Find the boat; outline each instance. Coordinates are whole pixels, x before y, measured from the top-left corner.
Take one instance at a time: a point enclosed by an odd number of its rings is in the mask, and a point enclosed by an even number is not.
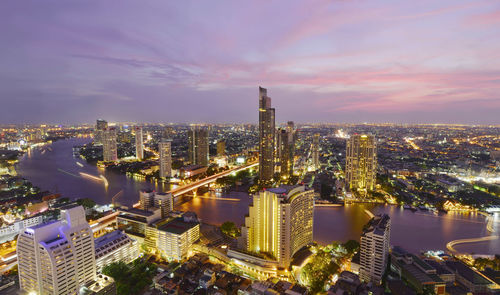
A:
[[[406,210],[411,210],[413,212],[418,211],[416,210],[418,209],[413,206],[409,205],[405,205],[402,207]]]

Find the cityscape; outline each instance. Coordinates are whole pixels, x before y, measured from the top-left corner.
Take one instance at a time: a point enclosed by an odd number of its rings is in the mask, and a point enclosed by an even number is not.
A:
[[[11,10],[0,21],[13,29],[5,35],[13,47],[0,48],[6,62],[0,73],[0,209],[0,294],[41,295],[147,295],[174,294],[249,295],[500,294],[500,107],[498,71],[500,5],[493,2],[435,2],[383,4],[316,0],[312,8],[300,1],[264,3],[196,3],[192,2],[139,4],[124,0],[122,8],[109,3],[48,1],[46,5],[8,1],[0,5]],[[378,46],[388,39],[419,46],[436,56],[421,62],[426,75],[412,73],[413,62],[419,63],[424,54],[416,54],[413,61],[399,62],[402,55],[416,53],[405,45],[397,48],[376,47],[393,58],[382,57],[379,64],[394,63],[397,70],[358,68],[360,62],[375,63],[379,53],[351,52],[351,46]],[[387,25],[395,23],[419,40],[407,40]],[[378,40],[351,40],[356,33],[361,36],[378,28]],[[279,36],[292,22],[294,29],[276,45],[269,38]],[[485,37],[490,43],[471,48],[464,45]],[[472,35],[449,33],[444,43],[436,42],[448,29]],[[349,77],[324,71],[325,66],[336,72],[349,68]],[[452,44],[446,57],[439,57],[446,42]],[[92,16],[95,23],[83,25],[80,18]],[[150,104],[158,91],[164,91],[162,99]],[[454,74],[436,73],[448,67]],[[21,25],[15,14],[28,19]],[[50,70],[41,75],[40,66]],[[21,67],[11,67],[16,59]],[[422,39],[424,28],[430,33]]]

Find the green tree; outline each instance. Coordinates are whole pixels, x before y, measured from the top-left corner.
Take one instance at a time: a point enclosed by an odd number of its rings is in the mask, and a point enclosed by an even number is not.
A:
[[[229,221],[225,221],[220,227],[223,234],[230,236],[234,238],[238,236],[239,236],[239,230],[236,226],[234,222]]]

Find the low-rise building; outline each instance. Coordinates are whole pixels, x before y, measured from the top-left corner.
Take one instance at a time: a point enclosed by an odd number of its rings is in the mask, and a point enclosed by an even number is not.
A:
[[[117,230],[95,239],[95,251],[97,271],[101,271],[103,267],[111,263],[122,261],[126,263],[129,263],[139,257],[139,246],[137,241],[132,239],[122,231]]]

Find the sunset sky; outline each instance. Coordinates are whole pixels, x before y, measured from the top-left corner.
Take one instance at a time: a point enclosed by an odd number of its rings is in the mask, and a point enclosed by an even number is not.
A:
[[[266,87],[276,110],[277,121],[316,122],[477,123],[500,124],[500,1],[421,0],[417,1],[333,1],[235,1],[165,1],[8,1],[0,2],[0,123],[71,123],[94,122],[97,117],[113,121],[165,122],[258,122],[258,86]]]

